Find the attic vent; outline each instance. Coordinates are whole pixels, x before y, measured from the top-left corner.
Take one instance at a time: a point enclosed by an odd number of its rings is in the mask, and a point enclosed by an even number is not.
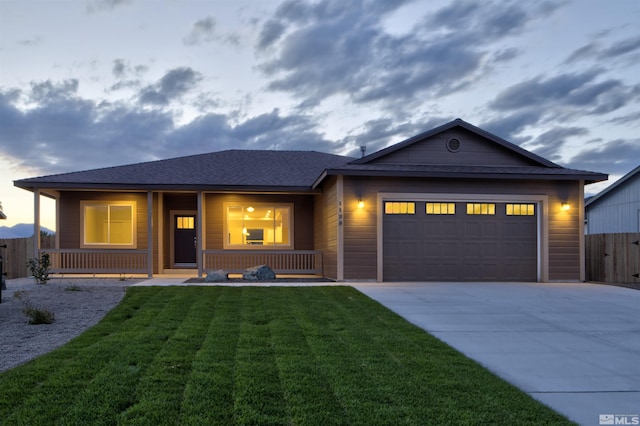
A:
[[[451,138],[447,140],[446,146],[449,151],[454,153],[460,151],[461,147],[461,141],[457,138]]]

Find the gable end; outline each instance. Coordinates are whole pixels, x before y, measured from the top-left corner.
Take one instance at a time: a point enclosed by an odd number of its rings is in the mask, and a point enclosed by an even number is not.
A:
[[[506,166],[511,167],[538,166],[559,168],[559,166],[522,148],[459,119],[457,119],[444,125],[401,142],[355,161],[350,164],[404,164],[474,166]]]

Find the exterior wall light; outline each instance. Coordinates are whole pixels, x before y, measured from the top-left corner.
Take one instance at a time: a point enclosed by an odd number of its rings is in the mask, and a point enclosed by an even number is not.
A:
[[[571,205],[567,202],[563,202],[561,205],[561,210],[564,211],[569,211],[571,209]]]
[[[358,209],[363,209],[365,205],[364,201],[361,199],[359,199],[357,205]]]

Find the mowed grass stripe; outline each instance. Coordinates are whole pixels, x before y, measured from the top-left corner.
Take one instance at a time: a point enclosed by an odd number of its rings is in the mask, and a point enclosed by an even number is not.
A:
[[[192,368],[193,361],[208,333],[210,320],[218,294],[208,292],[203,287],[189,287],[172,300],[171,309],[166,310],[163,319],[157,323],[159,334],[155,337],[163,343],[149,364],[135,390],[136,402],[118,417],[123,424],[177,424],[181,413],[184,394]]]
[[[74,340],[72,346],[67,345],[20,368],[25,368],[27,373],[14,378],[13,370],[6,373],[8,377],[7,383],[3,382],[3,391],[14,391],[22,395],[23,401],[19,406],[4,405],[5,399],[0,399],[2,408],[0,418],[9,423],[27,417],[39,424],[51,424],[57,419],[70,413],[75,405],[73,401],[99,373],[101,369],[117,356],[121,349],[125,349],[129,344],[121,345],[122,341],[134,339],[144,342],[140,330],[144,328],[158,316],[162,316],[162,312],[167,306],[167,296],[159,293],[151,296],[148,300],[144,300],[144,295],[130,297],[109,319],[110,313],[102,322]],[[141,315],[135,315],[142,305],[146,305]],[[117,325],[117,329],[109,326],[112,321]],[[49,401],[46,405],[42,404],[43,400]]]
[[[565,419],[426,333],[355,290],[347,287],[287,288],[171,287],[167,288],[129,288],[122,303],[93,328],[61,348],[30,363],[0,374],[0,418],[3,424],[291,424],[532,424],[569,424]]]
[[[300,325],[298,312],[307,302],[300,292],[278,292],[273,308],[281,311],[270,323],[272,337],[280,379],[291,414],[293,424],[303,424],[309,419],[313,419],[316,424],[330,425],[335,424],[343,424],[347,418],[347,414],[344,410],[340,401],[333,392],[333,388],[310,346],[304,328]]]
[[[373,341],[365,338],[367,328],[375,327],[375,323],[364,322],[355,317],[351,305],[356,297],[360,303],[362,295],[350,288],[340,288],[334,289],[326,287],[315,294],[300,293],[299,297],[306,300],[296,306],[296,314],[307,337],[307,342],[318,363],[320,370],[330,383],[336,398],[340,401],[345,415],[344,420],[346,424],[355,424],[367,418],[374,424],[392,421],[397,424],[403,424],[406,418],[404,406],[393,402],[396,397],[397,388],[402,383],[394,383],[395,377],[385,383],[379,380],[385,376],[383,370],[389,369],[388,360],[380,360],[381,355],[378,347]],[[391,373],[395,375],[395,368],[391,368]]]
[[[246,287],[242,290],[242,307],[238,343],[236,349],[236,356],[234,390],[235,405],[234,410],[234,420],[240,424],[279,424],[288,423],[289,417],[285,400],[279,377],[269,324],[274,319],[274,311],[273,306],[276,300],[272,297],[264,297],[264,289]]]
[[[183,424],[217,424],[221,425],[234,424],[234,376],[235,362],[239,332],[242,294],[236,291],[232,292],[219,292],[209,325],[206,338],[193,360],[191,374],[184,393],[181,418]]]

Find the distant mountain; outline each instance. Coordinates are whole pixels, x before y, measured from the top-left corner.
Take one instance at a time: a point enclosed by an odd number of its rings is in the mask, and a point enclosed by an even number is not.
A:
[[[22,224],[17,224],[11,227],[4,226],[0,226],[0,239],[24,238],[33,236],[33,224],[20,223]],[[45,227],[41,227],[41,230],[48,233],[55,234],[55,232]]]

